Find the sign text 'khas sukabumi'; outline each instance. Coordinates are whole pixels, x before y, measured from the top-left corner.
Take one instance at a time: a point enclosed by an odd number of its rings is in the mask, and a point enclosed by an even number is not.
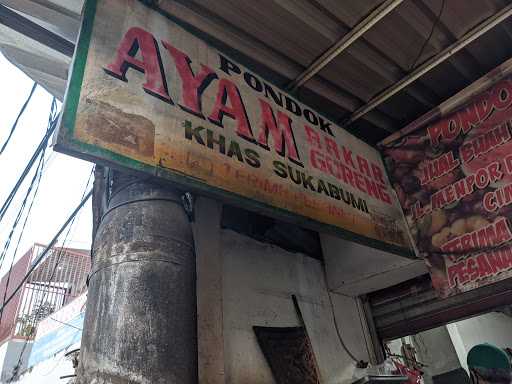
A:
[[[165,17],[135,0],[89,0],[67,95],[57,148],[96,161],[151,173],[180,183],[187,187],[282,218],[294,219],[318,228],[337,231],[375,246],[399,252],[410,252],[410,246],[402,213],[388,179],[378,152],[259,76],[210,46]]]

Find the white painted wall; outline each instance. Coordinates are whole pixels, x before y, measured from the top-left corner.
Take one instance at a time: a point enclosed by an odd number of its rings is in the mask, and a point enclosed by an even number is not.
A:
[[[274,246],[262,243],[228,230],[223,230],[221,238],[224,270],[223,285],[224,346],[226,383],[263,384],[274,382],[269,368],[256,340],[252,327],[256,325],[263,326],[298,326],[299,322],[293,306],[291,295],[295,294],[298,299],[317,360],[323,383],[351,383],[355,365],[341,347],[336,335],[321,263],[317,260],[300,254],[291,253]],[[368,360],[368,354],[355,301],[351,298],[334,294],[333,298],[337,319],[347,345],[358,358]]]
[[[4,382],[8,379],[7,375],[9,370],[8,368],[5,360],[7,355],[8,350],[9,342],[7,341],[0,346],[0,382]],[[12,371],[12,366],[11,369]]]
[[[6,375],[2,372],[4,372],[5,360],[7,354],[9,341],[7,341],[0,346],[0,382],[5,381],[6,377],[5,378]]]
[[[512,318],[502,313],[493,312],[448,325],[447,328],[454,346],[457,352],[461,366],[467,370],[467,365],[466,361],[467,355],[473,346],[483,343],[489,343],[501,348],[512,347]]]
[[[65,384],[71,382],[71,379],[60,379],[61,376],[70,375],[74,374],[74,370],[72,366],[72,362],[64,356],[66,352],[80,347],[80,343],[75,344],[70,346],[65,350],[58,353],[51,358],[44,361],[32,367],[21,376],[18,381],[12,383],[15,384]]]
[[[19,372],[23,371],[26,367],[32,346],[31,342],[28,343],[24,349],[23,348],[25,341],[23,340],[9,340],[3,344],[0,348],[0,360],[1,368],[0,383],[7,383],[11,378],[13,373],[13,369],[17,364],[21,356],[21,362]],[[23,357],[21,355],[23,350]]]
[[[387,344],[392,354],[398,355],[402,355],[402,341],[413,346],[416,351],[416,357],[417,361],[426,365],[423,369],[424,374],[423,379],[423,384],[433,384],[433,376],[438,376],[461,368],[456,350],[453,345],[446,327],[442,326],[428,331],[422,332],[418,334],[387,342]]]
[[[417,360],[427,365],[424,369],[426,381],[426,384],[430,383],[432,377],[447,373],[458,369],[461,367],[457,353],[446,327],[439,327],[418,334],[411,337],[411,341],[417,352]]]
[[[429,273],[423,260],[413,260],[345,240],[329,235],[321,234],[322,247],[327,269],[329,287],[336,292],[354,297],[391,286],[423,274]]]
[[[453,323],[414,335],[406,338],[407,342],[411,343],[417,351],[417,359],[421,362],[428,365],[424,370],[426,374],[425,384],[431,383],[430,377],[440,375],[461,368],[468,370],[466,359],[469,352],[473,346],[483,343],[489,343],[501,348],[512,347],[512,318],[501,313],[493,312],[487,314]],[[400,339],[389,343],[393,353],[400,354]]]

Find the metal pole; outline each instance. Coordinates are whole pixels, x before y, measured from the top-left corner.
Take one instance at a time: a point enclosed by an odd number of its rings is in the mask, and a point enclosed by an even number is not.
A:
[[[496,14],[490,17],[472,29],[454,43],[449,46],[418,67],[412,72],[390,87],[378,94],[367,103],[354,111],[344,124],[348,125],[357,120],[390,98],[429,71],[438,65],[451,57],[466,46],[512,15],[512,5],[508,5]]]
[[[442,118],[453,112],[477,95],[490,87],[502,79],[512,74],[512,57],[468,86],[426,113],[410,123],[405,127],[382,140],[379,144],[385,146],[402,137],[426,126],[434,121]]]
[[[90,277],[88,296],[77,381],[78,384],[144,384],[197,384],[196,296],[195,287],[195,260],[191,227],[181,201],[181,194],[173,189],[155,182],[115,172],[112,178],[111,191],[107,208],[98,227],[93,246],[93,265]]]
[[[385,1],[339,40],[334,44],[315,60],[300,74],[287,87],[288,90],[294,90],[306,83],[310,79],[319,72],[335,58],[345,50],[366,32],[404,1],[402,0],[389,0]]]

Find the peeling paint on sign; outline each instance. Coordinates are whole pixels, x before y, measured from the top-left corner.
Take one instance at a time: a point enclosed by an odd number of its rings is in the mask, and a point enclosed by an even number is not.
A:
[[[338,127],[324,117],[190,33],[169,19],[135,0],[88,0],[56,149],[97,162],[145,172],[174,181],[194,190],[286,220],[291,220],[318,230],[329,231],[368,245],[407,255],[412,252],[403,215],[386,174],[378,151]]]

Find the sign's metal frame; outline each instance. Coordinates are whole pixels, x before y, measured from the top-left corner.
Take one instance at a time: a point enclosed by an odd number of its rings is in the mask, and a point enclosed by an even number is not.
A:
[[[217,198],[237,206],[266,214],[275,218],[319,231],[336,235],[344,239],[409,258],[416,259],[415,251],[403,247],[367,237],[329,224],[325,224],[289,211],[266,204],[213,186],[209,186],[191,176],[181,175],[166,168],[146,164],[142,162],[99,147],[76,140],[73,135],[80,96],[93,28],[98,0],[86,0],[84,7],[83,21],[74,58],[58,134],[58,139],[55,145],[56,150],[113,168],[121,168],[125,171],[137,174],[152,175],[172,183],[179,184],[184,190],[188,188],[206,195]],[[167,14],[163,15],[191,34],[205,40],[217,49],[222,52],[215,44],[211,44],[211,39],[205,39],[204,35],[184,22]],[[277,85],[273,84],[278,89],[285,91]],[[147,7],[147,2],[143,2]]]

